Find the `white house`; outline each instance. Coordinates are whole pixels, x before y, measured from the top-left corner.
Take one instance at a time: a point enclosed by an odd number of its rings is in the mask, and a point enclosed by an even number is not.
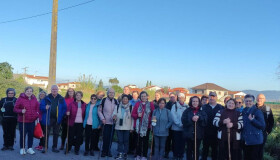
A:
[[[241,97],[239,98],[244,98],[246,94],[247,93],[245,93],[241,91],[229,91],[229,95],[234,98]]]
[[[132,88],[139,88],[135,85],[127,85],[127,87]]]
[[[150,87],[145,87],[141,90],[145,90],[154,91],[161,90],[163,88],[156,86],[148,86]]]
[[[66,83],[59,83],[57,84],[59,89],[62,90],[63,89],[68,90],[66,89],[73,88],[74,89],[80,86],[80,82],[70,82]]]
[[[31,75],[23,75],[23,77],[26,83],[30,85],[33,85],[44,88],[47,88],[48,84],[48,77],[41,76]]]

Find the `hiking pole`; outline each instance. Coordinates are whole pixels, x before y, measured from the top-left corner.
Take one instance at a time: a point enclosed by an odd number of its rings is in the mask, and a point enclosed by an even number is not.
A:
[[[230,128],[227,128],[228,138],[228,150],[229,156],[229,160],[231,160],[231,156],[230,145]]]
[[[23,155],[26,155],[24,154],[25,152],[25,136],[24,132],[25,124],[25,113],[23,113]],[[25,111],[25,108],[24,109]]]
[[[48,144],[47,145],[48,141],[48,126],[47,128],[48,124],[47,121],[48,123],[48,108],[46,111],[46,130],[45,143],[45,154],[47,152]]]
[[[99,151],[98,160],[100,159],[102,147],[103,147],[103,137],[104,129],[104,125],[102,123],[102,135],[101,133],[102,144],[100,141],[100,147]]]
[[[197,123],[195,120],[194,133],[195,135],[194,140],[194,144],[195,142],[194,147],[194,154],[195,160],[197,160],[197,141],[196,136],[197,138],[197,131],[196,133],[197,129]]]
[[[113,135],[116,121],[114,119],[113,122],[111,133],[110,141],[108,142],[110,142],[109,145],[110,145],[107,153],[107,158],[106,159],[108,160],[108,156],[110,152],[112,144],[113,137],[114,133]]]
[[[69,115],[67,115],[67,122],[68,120],[67,125],[67,137],[66,150],[65,154],[69,153],[68,152],[69,140]]]
[[[153,148],[153,139],[154,135],[153,134],[153,130],[151,129],[152,134],[151,145],[150,159],[151,160],[152,160],[152,156]]]

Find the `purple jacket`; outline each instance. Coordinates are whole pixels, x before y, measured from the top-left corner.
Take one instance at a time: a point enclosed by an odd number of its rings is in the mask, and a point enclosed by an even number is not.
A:
[[[75,101],[69,104],[71,105],[68,106],[67,113],[68,111],[70,112],[69,119],[69,124],[67,125],[72,126],[73,126],[75,122],[76,117],[78,109],[78,103]],[[85,102],[81,101],[82,114],[83,120],[84,121],[85,114],[86,104]]]

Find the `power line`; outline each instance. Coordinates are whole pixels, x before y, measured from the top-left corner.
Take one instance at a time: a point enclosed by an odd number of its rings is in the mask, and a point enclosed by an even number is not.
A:
[[[50,14],[53,12],[45,12],[47,13],[43,13],[27,17],[15,19],[13,20],[4,21],[0,22],[0,24],[2,24],[14,22],[24,20],[38,17]],[[96,0],[90,0],[88,1],[74,5],[60,9],[59,8],[58,12],[67,10],[73,8],[83,5],[90,3]]]

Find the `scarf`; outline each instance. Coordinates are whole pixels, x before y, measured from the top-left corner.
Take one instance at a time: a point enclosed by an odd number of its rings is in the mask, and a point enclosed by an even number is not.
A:
[[[142,120],[140,125],[140,118],[137,119],[136,124],[136,132],[142,137],[146,136],[146,133],[148,129],[149,121],[149,117],[151,110],[150,106],[150,102],[147,101],[144,105],[145,105],[145,109],[143,112],[143,106],[142,101],[140,104],[138,108],[137,113],[142,113]]]
[[[121,113],[122,117],[120,118],[124,119],[124,113],[126,115],[126,119],[129,119],[130,117],[130,113],[129,115],[130,109],[129,110],[130,103],[125,104],[127,105],[122,104],[122,102],[120,102],[121,109]]]

